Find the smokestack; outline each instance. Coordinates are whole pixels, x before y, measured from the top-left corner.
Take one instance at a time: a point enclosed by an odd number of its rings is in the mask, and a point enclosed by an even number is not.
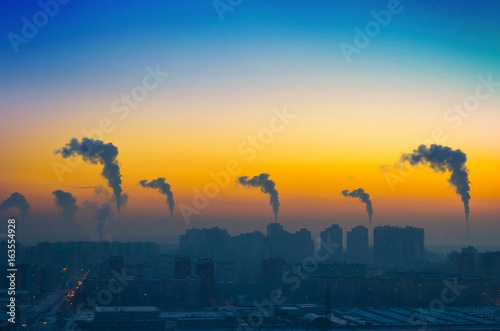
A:
[[[76,204],[76,198],[73,197],[71,193],[60,190],[56,190],[51,193],[55,196],[55,204],[62,209],[64,219],[69,222],[73,222],[78,208]]]
[[[28,212],[30,207],[27,201],[23,195],[17,192],[13,193],[11,196],[5,200],[0,204],[0,211],[5,211],[12,207],[17,207],[20,211],[20,215],[22,218],[26,218],[28,216]]]
[[[140,185],[145,188],[159,189],[160,194],[164,194],[167,198],[167,202],[170,212],[171,217],[173,214],[175,203],[174,204],[173,194],[171,190],[171,185],[165,182],[165,178],[161,177],[158,178],[153,180],[152,179],[149,183],[146,179],[140,181],[139,184]]]
[[[359,188],[350,192],[348,191],[350,190],[343,190],[341,193],[344,197],[357,198],[366,205],[366,211],[368,215],[369,219],[370,225],[372,224],[372,220],[373,212],[372,203],[370,199],[370,195],[363,190],[362,188]]]
[[[469,225],[468,221],[470,209],[469,210],[470,190],[468,175],[469,171],[466,166],[467,156],[460,149],[454,150],[449,147],[433,144],[429,147],[421,145],[411,153],[401,155],[401,162],[408,162],[413,166],[421,164],[428,166],[436,172],[444,172],[449,171],[451,175],[448,181],[455,189],[456,193],[460,196],[464,206],[466,220],[467,234],[467,239],[469,235],[468,231]]]
[[[277,220],[280,205],[278,197],[278,192],[275,188],[275,182],[269,179],[270,174],[263,173],[250,179],[248,176],[242,176],[237,179],[237,182],[246,187],[251,187],[260,188],[262,193],[269,194],[270,198],[270,204],[274,212],[275,220]]]
[[[114,194],[116,198],[117,209],[119,214],[121,203],[120,196],[122,191],[121,184],[122,183],[121,179],[120,168],[117,160],[118,148],[111,143],[104,144],[102,141],[88,138],[82,138],[81,144],[77,139],[73,138],[66,146],[59,149],[54,152],[56,154],[61,154],[64,158],[68,158],[72,156],[81,155],[84,161],[94,164],[98,163],[104,166],[101,175],[108,180],[108,186],[113,189]]]

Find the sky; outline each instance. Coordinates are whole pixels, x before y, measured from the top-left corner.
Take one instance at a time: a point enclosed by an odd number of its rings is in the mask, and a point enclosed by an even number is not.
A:
[[[362,188],[369,193],[373,206],[373,225],[411,225],[425,228],[427,244],[466,245],[463,203],[448,180],[450,172],[437,173],[425,165],[401,170],[395,166],[403,153],[410,153],[421,144],[436,143],[466,153],[470,184],[470,244],[496,245],[500,228],[500,145],[500,63],[500,4],[494,1],[460,0],[416,1],[235,1],[150,1],[146,2],[16,1],[10,0],[0,3],[1,56],[0,67],[0,202],[16,191],[25,196],[31,208],[24,218],[15,207],[0,212],[1,218],[18,217],[18,239],[28,243],[61,240],[172,240],[190,227],[222,227],[232,234],[260,230],[275,219],[266,193],[237,184],[237,177],[270,174],[280,197],[278,220],[290,232],[306,227],[315,235],[332,224],[340,224],[346,231],[359,224],[369,226],[364,204],[342,196],[340,191]],[[107,180],[101,176],[102,165],[83,162],[81,157],[65,159],[55,152],[73,138],[99,139],[117,147],[123,193],[129,197],[119,216]],[[137,183],[163,177],[171,187],[176,204],[171,218],[165,195]],[[67,219],[55,202],[54,190],[70,192],[79,207],[73,219]],[[113,208],[100,235],[96,207],[111,203]]]

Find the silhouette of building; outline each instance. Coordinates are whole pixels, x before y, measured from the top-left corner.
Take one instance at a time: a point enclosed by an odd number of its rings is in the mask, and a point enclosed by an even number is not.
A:
[[[176,309],[197,306],[199,303],[200,292],[201,288],[200,277],[186,277],[182,279],[171,279],[165,278],[159,279],[149,278],[142,276],[125,276],[113,284],[116,288],[113,289],[116,293],[108,298],[108,304],[114,306],[155,306],[164,309]],[[94,275],[86,278],[83,282],[83,297],[97,297],[103,288],[108,288],[110,283],[114,279],[106,275]]]
[[[452,268],[452,271],[463,274],[474,274],[478,272],[479,268],[479,255],[477,250],[474,247],[470,246],[466,248],[462,248],[460,253],[456,251],[452,252],[448,255],[448,260]]]
[[[174,268],[174,278],[177,279],[182,279],[191,275],[191,260],[187,257],[181,256],[176,258]]]
[[[489,252],[489,251],[478,255],[480,256],[479,257],[479,270],[484,273],[489,273],[500,274],[500,252]]]
[[[282,278],[284,270],[285,265],[285,261],[280,258],[271,258],[267,259],[263,259],[261,262],[261,272],[262,282],[264,289],[264,291],[268,290],[272,290],[280,287],[282,283]]]
[[[349,262],[360,263],[368,263],[368,229],[361,225],[360,225],[347,232],[346,236],[347,254],[347,258]]]
[[[250,233],[246,233],[235,236],[230,236],[226,230],[222,230],[218,228],[204,229],[192,229],[186,230],[185,234],[180,236],[180,250],[183,255],[190,256],[201,256],[214,258],[218,261],[228,261],[232,260],[251,261],[259,261],[264,258],[282,258],[287,261],[298,262],[313,254],[314,248],[314,242],[311,237],[311,233],[306,229],[301,229],[293,234],[283,229],[283,226],[278,223],[270,223],[267,228],[267,236],[257,231]]]
[[[293,261],[297,261],[302,262],[305,258],[310,257],[314,250],[314,241],[311,237],[311,232],[304,228],[303,228],[290,235],[290,243],[291,249],[288,258]]]
[[[47,266],[43,265],[38,267],[37,274],[38,290],[39,294],[47,293],[53,290],[60,284],[61,280],[61,273],[59,267],[55,265],[51,265]]]
[[[412,227],[407,227],[403,228],[394,226],[379,226],[374,228],[374,260],[376,264],[387,266],[409,267],[414,266],[419,262],[423,260],[424,252],[424,229]]]
[[[292,233],[284,230],[282,225],[278,223],[270,223],[267,228],[267,245],[269,254],[268,255],[269,258],[280,258],[286,260],[286,261],[297,262],[301,261],[312,254],[314,250],[314,242],[311,237],[311,232],[304,228]]]
[[[326,262],[339,262],[342,260],[343,248],[343,230],[338,224],[334,224],[320,233],[321,243],[322,247],[321,250],[323,255],[328,254],[329,258]],[[324,248],[328,246],[328,249]]]
[[[37,291],[37,266],[28,264],[27,263],[23,263],[16,266],[17,271],[16,274],[16,290],[20,290]]]
[[[267,255],[267,238],[261,231],[256,231],[249,233],[244,233],[230,238],[229,243],[228,249],[226,257],[231,257],[236,260],[243,261],[257,261],[261,259]]]
[[[289,253],[291,247],[289,237],[290,233],[284,230],[282,225],[278,223],[270,223],[267,227],[267,233],[268,255],[269,258],[280,258],[285,259]]]
[[[209,258],[201,258],[197,261],[196,268],[196,273],[200,279],[200,302],[204,305],[209,305],[212,300],[214,300],[215,273],[215,265],[213,261]]]

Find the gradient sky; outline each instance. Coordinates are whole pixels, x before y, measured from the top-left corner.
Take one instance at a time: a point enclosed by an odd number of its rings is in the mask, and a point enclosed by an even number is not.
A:
[[[369,12],[387,9],[388,1],[244,1],[225,12],[221,21],[212,1],[85,2],[70,0],[15,53],[7,35],[11,32],[20,35],[24,17],[31,21],[40,8],[37,2],[7,1],[0,3],[2,41],[0,45],[0,124],[0,202],[16,191],[25,195],[31,206],[29,217],[18,226],[19,239],[31,243],[44,240],[96,239],[95,222],[85,211],[84,201],[110,199],[83,187],[106,185],[99,166],[81,163],[59,181],[53,169],[54,162],[67,163],[61,156],[52,153],[73,138],[83,139],[85,130],[97,129],[102,118],[109,118],[116,128],[102,138],[118,147],[124,191],[130,199],[119,220],[116,214],[108,224],[107,239],[123,240],[164,239],[183,233],[186,228],[221,226],[233,234],[263,229],[274,219],[267,195],[235,185],[235,177],[187,226],[179,210],[180,204],[192,205],[193,189],[201,189],[212,180],[209,173],[223,170],[230,159],[239,161],[242,175],[270,174],[279,192],[281,207],[278,220],[290,231],[306,226],[315,234],[336,222],[346,230],[368,222],[363,204],[340,196],[341,190],[361,187],[371,194],[374,210],[373,225],[412,225],[426,228],[427,244],[464,244],[465,223],[462,202],[447,181],[449,174],[438,174],[421,166],[407,178],[390,189],[380,165],[394,165],[402,153],[408,153],[431,137],[433,130],[441,129],[446,137],[441,143],[467,153],[471,185],[471,244],[495,245],[500,231],[500,129],[500,87],[457,127],[442,118],[446,111],[473,94],[482,75],[500,83],[500,2],[475,0],[401,1],[402,10],[348,63],[341,50],[340,43],[354,44],[355,26],[363,29],[373,18]],[[111,108],[114,101],[141,84],[149,66],[170,73],[123,121]],[[289,111],[297,116],[249,162],[238,150],[238,146],[268,127],[276,109]],[[70,230],[55,205],[52,191],[59,189],[73,193],[80,207],[74,227]],[[139,180],[165,177],[172,188],[177,206],[171,219],[163,196],[153,190],[139,187]],[[2,218],[18,214],[13,209],[1,214]]]

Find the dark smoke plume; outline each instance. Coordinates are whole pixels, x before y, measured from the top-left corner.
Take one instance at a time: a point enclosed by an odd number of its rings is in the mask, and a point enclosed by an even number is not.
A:
[[[262,193],[267,193],[270,197],[270,205],[272,206],[275,218],[276,221],[277,219],[280,205],[278,197],[278,192],[275,188],[275,182],[269,179],[269,174],[263,173],[258,176],[254,176],[250,180],[248,176],[242,176],[237,179],[237,182],[246,187],[253,187],[260,188]]]
[[[373,210],[372,203],[370,199],[370,195],[363,190],[362,188],[359,188],[350,192],[348,191],[350,190],[342,190],[341,194],[346,197],[357,198],[366,205],[366,211],[368,215],[370,224],[372,223]]]
[[[17,192],[14,192],[10,197],[3,201],[0,205],[0,211],[5,211],[12,207],[16,207],[20,210],[20,214],[22,218],[26,218],[30,207],[27,201],[23,195]]]
[[[432,169],[437,172],[444,172],[449,171],[451,175],[447,182],[454,186],[456,192],[461,198],[463,202],[467,224],[467,232],[468,230],[468,221],[470,209],[469,210],[470,190],[468,175],[468,170],[466,166],[467,156],[460,149],[454,150],[449,147],[433,144],[429,147],[421,145],[411,153],[401,155],[401,162],[408,162],[413,166],[421,164],[429,166]]]
[[[121,184],[122,183],[121,179],[120,168],[117,160],[118,148],[111,143],[104,144],[102,141],[87,138],[83,138],[81,142],[74,138],[66,146],[55,151],[55,154],[61,154],[64,158],[68,158],[72,156],[81,155],[84,161],[94,164],[100,164],[104,166],[101,175],[108,180],[108,186],[113,189],[114,194],[116,198],[117,208],[119,214],[121,203],[120,196],[122,191]]]
[[[110,197],[108,189],[104,186],[103,185],[100,185],[93,187],[94,191],[94,196],[98,199],[103,199],[108,203],[112,203],[116,200],[114,197]],[[122,193],[120,196],[120,210],[122,210],[127,206],[129,197],[127,193]]]
[[[172,217],[175,205],[173,197],[173,194],[171,190],[171,185],[165,182],[165,178],[161,177],[158,178],[153,180],[152,179],[149,183],[146,179],[140,181],[139,184],[140,185],[145,188],[159,189],[159,193],[166,195],[167,199],[167,204],[169,207],[170,213]]]
[[[55,204],[61,208],[63,213],[64,219],[71,222],[74,221],[75,215],[79,207],[76,204],[76,200],[71,193],[60,190],[56,190],[51,193],[55,196]]]

